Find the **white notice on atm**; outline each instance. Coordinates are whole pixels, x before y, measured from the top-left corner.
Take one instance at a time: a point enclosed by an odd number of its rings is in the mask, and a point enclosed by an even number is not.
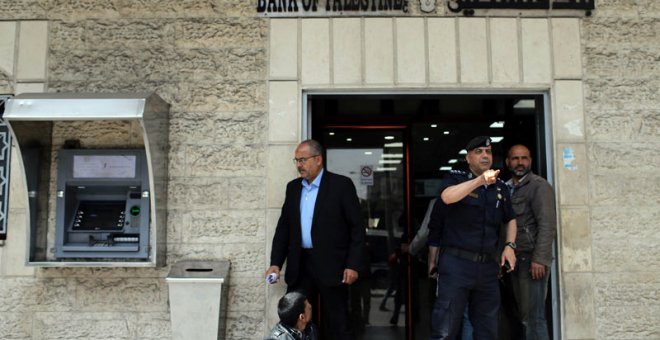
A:
[[[73,178],[134,178],[136,171],[136,155],[75,155],[73,162]]]

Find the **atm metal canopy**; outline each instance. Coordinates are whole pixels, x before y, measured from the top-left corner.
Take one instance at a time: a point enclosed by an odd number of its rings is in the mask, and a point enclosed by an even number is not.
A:
[[[155,93],[114,93],[110,94],[98,93],[26,93],[7,100],[6,110],[1,118],[7,120],[36,121],[59,120],[122,120],[149,119],[149,113],[160,113],[168,110],[168,104]]]
[[[159,266],[165,264],[166,216],[165,210],[167,198],[166,186],[154,184],[167,182],[167,154],[169,147],[169,105],[155,93],[23,93],[7,100],[2,118],[11,128],[12,122],[82,121],[120,120],[125,121],[138,121],[142,129],[142,136],[147,158],[149,177],[149,190],[151,194],[150,243],[149,260],[141,262],[99,261],[76,262],[72,261],[53,261],[46,259],[32,259],[32,248],[28,249],[27,264],[35,266],[75,266],[96,267],[100,266],[145,267]],[[29,240],[35,237],[27,227]],[[123,148],[120,140],[117,148]],[[22,136],[15,136],[19,142]],[[26,168],[21,164],[24,174]]]

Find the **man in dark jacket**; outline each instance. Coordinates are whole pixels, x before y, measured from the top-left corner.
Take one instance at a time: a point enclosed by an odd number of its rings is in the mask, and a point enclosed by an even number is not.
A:
[[[278,302],[278,315],[281,321],[275,325],[270,334],[266,339],[269,340],[317,340],[316,329],[311,321],[312,315],[312,309],[311,305],[303,294],[296,292],[291,292],[284,295]]]
[[[321,297],[322,314],[324,321],[323,329],[334,333],[334,338],[342,340],[355,338],[348,321],[348,287],[358,279],[358,272],[363,266],[363,255],[365,239],[365,230],[356,189],[350,178],[323,170],[323,151],[320,144],[313,140],[305,140],[296,148],[294,162],[301,177],[289,182],[287,186],[285,199],[273,238],[270,265],[265,274],[274,276],[279,279],[281,268],[286,260],[287,266],[285,278],[288,292],[297,291],[303,292],[314,306],[317,294]]]
[[[555,196],[552,188],[546,180],[530,171],[532,161],[529,149],[523,145],[514,145],[509,150],[506,160],[506,164],[513,177],[507,182],[512,195],[512,204],[516,217],[517,224],[516,255],[518,266],[512,274],[512,286],[518,305],[521,324],[525,327],[526,339],[547,340],[549,336],[545,314],[545,304],[550,267],[553,259],[552,254],[552,245],[556,235],[556,223]]]

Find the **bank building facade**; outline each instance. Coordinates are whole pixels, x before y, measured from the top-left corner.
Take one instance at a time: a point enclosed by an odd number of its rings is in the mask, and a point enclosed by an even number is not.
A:
[[[550,181],[555,191],[558,223],[546,304],[548,327],[553,339],[660,339],[660,224],[660,184],[656,181],[660,155],[660,1],[575,0],[482,1],[454,0],[163,0],[0,1],[0,141],[0,339],[202,339],[209,330],[213,339],[263,339],[277,320],[277,301],[286,291],[285,283],[267,284],[264,277],[274,231],[284,200],[286,183],[298,175],[292,161],[297,143],[312,138],[323,144],[325,169],[351,177],[356,187],[366,231],[368,265],[351,294],[350,317],[359,339],[428,339],[434,284],[426,275],[425,252],[398,263],[387,261],[402,238],[409,242],[419,228],[430,200],[438,195],[439,182],[449,171],[466,169],[464,144],[476,135],[492,137],[494,166],[508,179],[504,158],[508,147],[521,142],[531,149],[533,171]],[[503,280],[503,320],[512,304]],[[504,325],[502,339],[514,332]]]

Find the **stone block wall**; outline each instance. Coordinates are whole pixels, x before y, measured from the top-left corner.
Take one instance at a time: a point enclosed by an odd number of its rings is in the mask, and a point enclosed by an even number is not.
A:
[[[40,2],[3,0],[0,27],[0,92],[14,94],[25,92],[155,92],[171,105],[170,126],[168,229],[168,265],[181,259],[194,260],[230,259],[232,265],[229,290],[227,339],[258,339],[264,336],[265,288],[263,278],[265,263],[266,186],[264,181],[267,162],[264,141],[267,134],[266,103],[267,20],[254,17],[252,3],[238,0],[172,1],[109,1],[93,0]],[[171,337],[166,277],[169,268],[33,268],[24,266],[25,242],[25,226],[16,226],[4,247],[0,248],[0,304],[0,339],[165,339]],[[90,146],[117,142],[113,136],[131,132],[122,127],[112,128],[104,125],[83,132],[83,138]],[[55,124],[59,135],[80,133],[73,124]],[[15,205],[14,220],[25,220],[24,207]],[[59,148],[60,139],[53,141],[53,149]]]
[[[660,165],[660,24],[660,2],[650,0],[632,1],[610,1],[597,2],[597,10],[593,16],[582,21],[585,88],[586,155],[589,162],[589,211],[578,213],[590,221],[591,267],[582,278],[589,294],[593,294],[594,311],[592,331],[582,330],[578,334],[598,339],[660,339],[660,297],[660,223],[660,184],[657,180],[657,170]]]

